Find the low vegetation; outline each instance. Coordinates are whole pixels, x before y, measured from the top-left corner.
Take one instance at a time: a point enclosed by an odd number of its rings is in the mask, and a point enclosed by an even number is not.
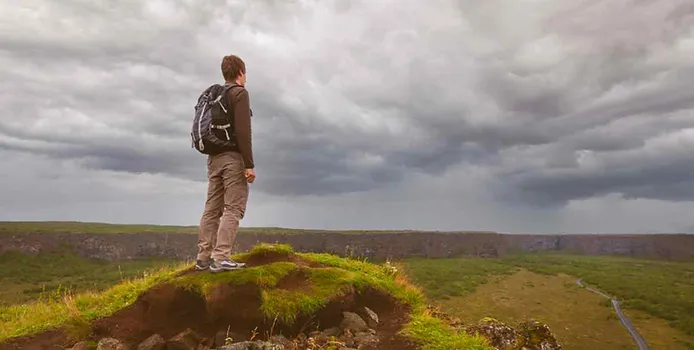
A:
[[[177,263],[169,259],[145,259],[112,263],[100,260],[81,258],[71,252],[67,251],[63,253],[49,253],[32,255],[15,252],[0,253],[0,283],[3,287],[0,291],[0,306],[38,300],[44,300],[56,297],[61,297],[64,292],[102,291],[118,282],[142,275],[147,269],[171,266]]]
[[[609,301],[580,288],[574,282],[581,277],[583,282],[619,299],[626,313],[653,347],[694,349],[694,263],[670,262],[603,256],[578,256],[535,253],[537,254],[512,255],[499,259],[454,258],[450,259],[407,259],[405,265],[407,273],[431,300],[453,314],[467,321],[486,315],[513,322],[529,316],[537,318],[554,328],[560,340],[565,342],[567,347],[586,348],[596,347],[595,337],[619,347],[629,348],[634,345],[616,317]]]
[[[357,260],[340,258],[334,255],[310,253],[294,253],[290,246],[259,244],[250,253],[234,256],[237,260],[249,262],[249,267],[243,270],[220,274],[191,273],[189,263],[152,270],[140,277],[127,279],[101,292],[89,292],[73,295],[69,294],[59,300],[43,300],[0,308],[0,342],[15,337],[61,327],[68,330],[73,338],[85,337],[91,322],[113,314],[135,303],[139,296],[154,287],[168,285],[178,286],[204,296],[208,301],[218,286],[251,284],[260,289],[262,298],[260,309],[267,320],[276,319],[281,323],[290,324],[299,316],[313,313],[335,298],[347,293],[369,289],[380,291],[391,296],[409,310],[408,320],[403,326],[401,334],[423,345],[423,349],[490,349],[482,338],[454,332],[450,326],[429,314],[424,296],[418,288],[411,284],[399,273],[397,267],[389,264],[376,265]],[[295,288],[282,287],[278,284],[297,272],[309,283]]]
[[[422,288],[427,297],[433,300],[443,300],[468,294],[474,292],[477,287],[486,283],[494,276],[513,274],[515,267],[500,260],[494,259],[461,258],[443,259],[411,258],[404,261],[407,274],[416,284]]]
[[[614,257],[537,254],[535,255],[520,255],[510,256],[504,259],[506,263],[539,273],[553,275],[563,273],[582,278],[584,283],[595,286],[602,291],[619,299],[624,308],[640,310],[656,317],[668,320],[672,326],[694,337],[694,263],[660,261]]]

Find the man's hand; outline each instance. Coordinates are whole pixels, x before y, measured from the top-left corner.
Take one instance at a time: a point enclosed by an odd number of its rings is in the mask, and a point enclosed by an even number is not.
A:
[[[244,174],[246,179],[249,183],[253,183],[256,177],[256,175],[254,169],[245,169],[245,173]]]

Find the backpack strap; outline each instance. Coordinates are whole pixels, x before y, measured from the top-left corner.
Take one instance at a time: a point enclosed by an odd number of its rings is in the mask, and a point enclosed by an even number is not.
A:
[[[226,134],[228,140],[229,138],[229,134],[227,129],[233,127],[233,119],[230,114],[233,114],[233,103],[231,103],[228,97],[229,92],[232,88],[241,86],[235,83],[227,83],[222,86],[222,90],[213,103],[219,103],[220,107],[223,111],[227,123],[223,125],[212,125],[211,127],[218,129],[222,129]]]
[[[223,95],[226,99],[227,103],[228,101],[228,94],[231,89],[235,87],[239,87],[244,88],[244,86],[239,85],[234,82],[232,83],[226,83],[223,88],[224,88],[223,93]],[[250,117],[254,116],[253,115],[253,112],[251,108],[250,113]],[[230,109],[234,107],[228,104]]]

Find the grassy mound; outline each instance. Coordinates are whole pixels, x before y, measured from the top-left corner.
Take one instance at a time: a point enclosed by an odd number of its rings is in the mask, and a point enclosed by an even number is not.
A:
[[[228,329],[237,334],[258,334],[265,337],[277,334],[293,337],[314,327],[327,328],[336,326],[343,312],[366,306],[379,314],[378,333],[382,348],[413,349],[490,349],[482,338],[458,333],[444,322],[430,314],[421,291],[410,283],[390,264],[377,265],[327,254],[295,253],[289,245],[258,244],[248,253],[235,255],[234,259],[248,263],[246,269],[216,274],[192,271],[190,264],[167,269],[119,284],[101,293],[89,293],[73,296],[67,295],[61,300],[11,306],[0,310],[0,348],[16,349],[48,344],[69,346],[79,339],[95,341],[104,337],[113,337],[135,344],[155,333],[169,337],[191,328],[204,336],[221,328]]]

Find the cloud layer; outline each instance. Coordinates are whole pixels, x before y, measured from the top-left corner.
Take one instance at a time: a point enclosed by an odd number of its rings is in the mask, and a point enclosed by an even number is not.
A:
[[[234,52],[246,60],[253,116],[254,146],[258,175],[251,204],[268,212],[249,221],[259,225],[342,227],[403,227],[550,231],[675,230],[692,225],[674,214],[694,208],[694,39],[694,7],[687,1],[579,1],[479,2],[439,0],[426,3],[387,1],[229,1],[223,6],[200,1],[99,2],[76,0],[61,2],[26,0],[20,5],[0,4],[0,103],[6,110],[0,117],[1,172],[14,179],[0,184],[0,192],[24,197],[27,211],[3,195],[1,219],[58,217],[57,201],[106,203],[115,194],[123,204],[142,200],[181,207],[186,223],[195,222],[204,192],[204,157],[190,148],[189,131],[194,102],[202,89],[221,80],[220,57]],[[64,219],[171,222],[164,210],[148,219],[127,208],[113,217],[86,207]],[[43,190],[30,181],[38,171],[51,173],[73,197],[60,197],[60,190]],[[421,221],[405,222],[402,212],[418,211]],[[92,189],[79,184],[92,179],[103,184]],[[588,212],[598,215],[596,223],[584,223]],[[612,202],[607,211],[591,211]],[[149,183],[149,191],[132,184]],[[638,221],[627,213],[641,213]]]

